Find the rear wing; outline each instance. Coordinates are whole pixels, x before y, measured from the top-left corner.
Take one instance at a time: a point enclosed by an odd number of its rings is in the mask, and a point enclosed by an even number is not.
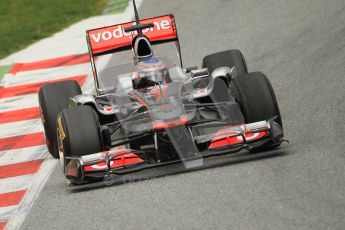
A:
[[[130,32],[126,32],[125,29],[136,24],[134,21],[132,22],[125,23],[99,28],[86,31],[86,38],[88,46],[90,59],[96,88],[97,94],[102,94],[102,91],[99,87],[96,65],[94,57],[132,49],[132,44],[133,38],[139,33],[136,31]],[[175,42],[179,60],[182,68],[183,66],[181,51],[176,26],[175,17],[172,14],[166,15],[140,20],[140,24],[148,24],[152,23],[155,27],[142,30],[143,35],[147,37],[153,45],[170,42]]]
[[[133,37],[137,35],[137,31],[129,32],[125,32],[125,28],[135,25],[135,21],[131,22],[120,24],[99,28],[87,31],[87,39],[90,53],[95,56],[112,53],[119,51],[127,50],[131,49]],[[153,23],[155,27],[151,28],[143,29],[143,34],[149,39],[152,44],[163,43],[174,41],[178,41],[178,36],[176,28],[175,17],[171,14],[157,17],[140,20],[140,24],[148,24]]]

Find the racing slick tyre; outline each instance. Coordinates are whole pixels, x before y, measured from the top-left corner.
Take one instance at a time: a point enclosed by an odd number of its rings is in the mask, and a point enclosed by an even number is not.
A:
[[[271,84],[267,77],[263,73],[259,72],[254,72],[242,76],[242,77],[233,79],[231,84],[230,89],[240,107],[244,117],[246,123],[252,123],[260,121],[267,120],[274,118],[274,121],[282,127],[282,121],[281,116],[274,92]],[[266,145],[253,149],[253,152],[261,151],[274,148],[279,146],[281,144],[273,144],[269,142]]]
[[[243,55],[242,54],[239,50],[228,50],[226,51],[220,52],[208,55],[203,60],[202,67],[204,68],[208,68],[210,75],[216,68],[223,67],[228,67],[230,68],[235,67],[236,69],[237,75],[242,75],[248,73],[246,62]]]
[[[60,158],[63,169],[67,166],[65,157],[78,157],[95,153],[98,153],[102,151],[102,144],[99,121],[98,117],[96,113],[91,107],[87,106],[78,106],[74,107],[61,110],[63,111],[58,115],[57,122],[57,140]]]
[[[78,85],[76,81],[63,81],[65,82],[60,82],[48,84],[43,86],[40,90],[38,95],[39,99],[40,110],[42,122],[44,127],[46,142],[49,153],[55,158],[59,157],[58,149],[56,139],[56,119],[58,114],[65,108],[69,108],[69,99],[73,97],[82,93],[80,86]]]
[[[57,123],[57,128],[58,140],[63,143],[63,148],[65,156],[74,156],[78,157],[80,156],[87,155],[100,152],[102,149],[102,143],[101,138],[100,127],[98,117],[95,111],[89,106],[79,106],[75,107],[69,108],[63,110],[58,116]]]

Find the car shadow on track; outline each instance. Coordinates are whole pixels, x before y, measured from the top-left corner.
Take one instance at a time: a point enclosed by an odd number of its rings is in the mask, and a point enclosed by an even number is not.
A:
[[[259,153],[251,154],[244,151],[239,153],[226,155],[212,158],[204,159],[203,166],[191,169],[185,169],[182,163],[159,167],[125,175],[114,175],[106,181],[97,181],[82,185],[74,185],[69,188],[70,193],[78,193],[93,190],[99,189],[103,189],[107,187],[116,186],[158,178],[168,176],[184,173],[188,173],[201,170],[209,169],[217,167],[224,167],[228,166],[232,164],[244,163],[259,160],[269,159],[279,157],[283,157],[292,153],[288,153],[286,149],[278,149],[270,151]]]

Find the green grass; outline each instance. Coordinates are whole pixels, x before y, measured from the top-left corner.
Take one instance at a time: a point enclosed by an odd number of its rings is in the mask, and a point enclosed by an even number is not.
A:
[[[5,74],[9,71],[12,66],[10,65],[6,66],[0,66],[0,84]]]
[[[128,4],[128,0],[109,0],[108,6],[107,9],[103,12],[106,14],[112,14],[121,12],[126,8]]]
[[[49,36],[76,22],[88,17],[101,14],[108,5],[108,1],[114,1],[121,2],[126,0],[0,0],[0,60],[8,55],[24,48],[36,41]]]

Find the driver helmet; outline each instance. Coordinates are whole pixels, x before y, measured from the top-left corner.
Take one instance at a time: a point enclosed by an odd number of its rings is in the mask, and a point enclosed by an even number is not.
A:
[[[166,64],[159,59],[155,58],[151,57],[153,58],[148,58],[141,61],[137,64],[136,68],[137,76],[135,80],[137,88],[143,88],[152,86],[157,85],[162,85],[166,82],[166,78],[168,73],[168,70]],[[138,84],[141,83],[140,85]]]

